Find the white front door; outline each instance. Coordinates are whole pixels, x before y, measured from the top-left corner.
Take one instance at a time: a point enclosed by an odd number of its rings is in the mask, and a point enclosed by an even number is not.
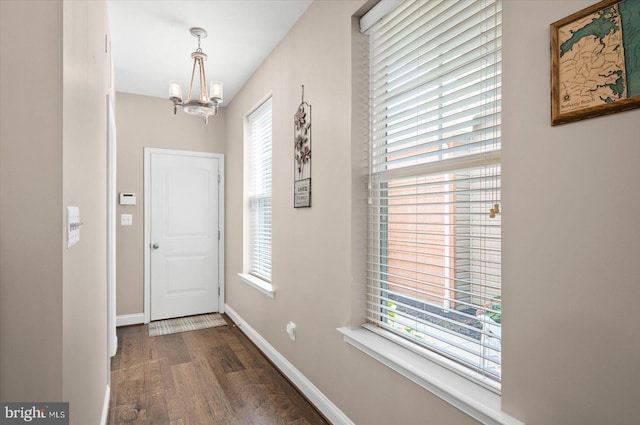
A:
[[[218,277],[219,203],[219,159],[211,156],[185,152],[177,153],[165,153],[153,152],[150,156],[150,207],[150,319],[156,320],[218,311],[219,281]]]

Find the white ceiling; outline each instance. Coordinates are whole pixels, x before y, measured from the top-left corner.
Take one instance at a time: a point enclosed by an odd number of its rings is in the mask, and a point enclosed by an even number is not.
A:
[[[108,0],[110,20],[116,91],[132,93],[168,99],[168,83],[172,80],[179,81],[186,97],[193,64],[190,54],[197,48],[197,40],[189,32],[190,27],[203,27],[208,33],[208,37],[203,39],[200,45],[209,58],[205,63],[207,81],[218,80],[224,83],[224,105],[228,104],[239,90],[312,2],[307,0]]]

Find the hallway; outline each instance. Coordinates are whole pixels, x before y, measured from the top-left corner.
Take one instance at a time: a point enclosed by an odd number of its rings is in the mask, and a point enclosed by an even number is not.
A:
[[[154,337],[149,337],[147,324],[117,328],[119,349],[111,364],[111,401],[108,424],[208,425],[293,424],[323,425],[328,423],[318,413],[237,328],[226,326]],[[230,319],[224,315],[226,321],[232,325]]]

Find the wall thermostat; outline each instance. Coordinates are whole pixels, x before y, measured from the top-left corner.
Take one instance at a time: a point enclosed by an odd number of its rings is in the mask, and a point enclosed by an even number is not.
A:
[[[136,195],[133,193],[120,193],[120,197],[119,201],[120,205],[136,205]]]

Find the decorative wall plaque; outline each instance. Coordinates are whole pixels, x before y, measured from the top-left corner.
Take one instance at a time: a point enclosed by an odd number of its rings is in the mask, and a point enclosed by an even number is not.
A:
[[[311,207],[311,106],[304,101],[304,85],[302,85],[302,100],[294,116],[294,208]]]

